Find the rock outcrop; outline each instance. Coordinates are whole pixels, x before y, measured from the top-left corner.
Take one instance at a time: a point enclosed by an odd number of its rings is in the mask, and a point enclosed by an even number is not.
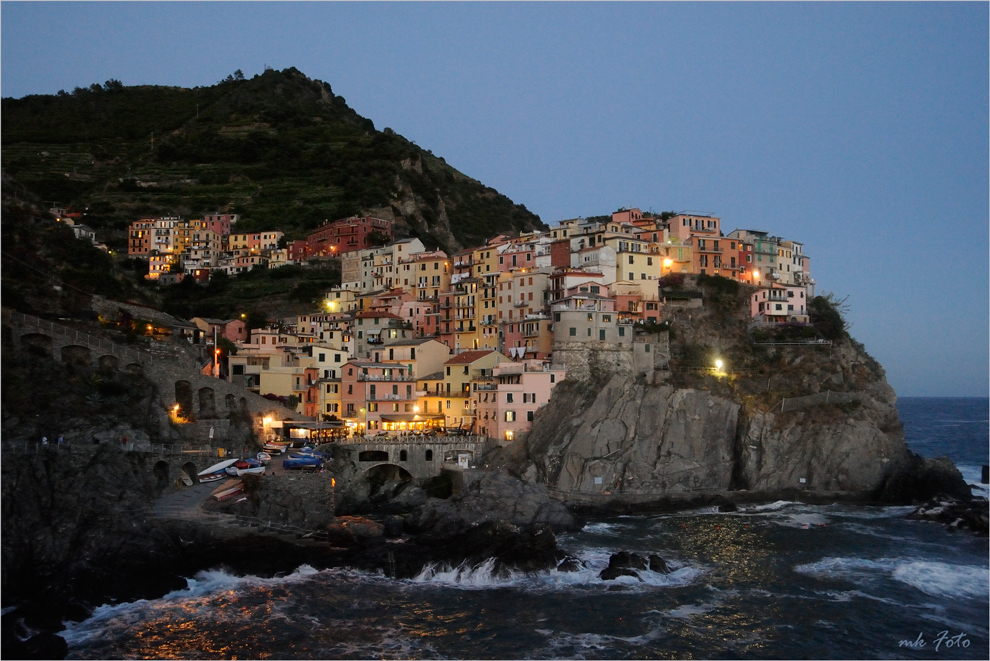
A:
[[[767,348],[750,344],[743,334],[709,332],[716,323],[697,310],[692,324],[682,326],[693,342],[721,342],[721,348],[707,350],[710,356],[728,356],[737,372],[723,373],[673,365],[673,371],[652,370],[645,373],[615,372],[596,382],[568,380],[556,387],[550,403],[538,412],[532,431],[523,442],[499,450],[485,464],[545,485],[552,497],[570,505],[592,508],[677,507],[693,502],[721,503],[776,498],[880,500],[893,503],[913,503],[943,493],[962,497],[969,492],[958,473],[909,453],[895,405],[897,399],[880,366],[857,343],[845,337],[823,350],[818,346]],[[683,356],[705,353],[682,339],[672,346]]]
[[[483,472],[479,479],[468,483],[464,491],[447,499],[431,498],[410,514],[406,525],[411,531],[441,536],[457,534],[478,524],[499,521],[524,529],[536,526],[545,526],[557,531],[565,531],[580,528],[580,523],[568,509],[549,497],[545,489],[537,484],[528,484],[501,471]]]

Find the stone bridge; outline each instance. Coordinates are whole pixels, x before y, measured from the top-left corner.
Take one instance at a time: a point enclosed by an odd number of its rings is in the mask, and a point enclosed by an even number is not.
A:
[[[4,308],[2,315],[4,344],[9,347],[39,351],[64,362],[89,366],[108,372],[124,370],[143,375],[155,384],[162,404],[171,411],[178,404],[180,417],[187,422],[178,425],[182,439],[201,440],[212,438],[219,442],[227,439],[232,415],[245,414],[251,417],[259,433],[262,429],[261,417],[268,416],[278,419],[307,419],[296,412],[229,382],[202,374],[202,367],[188,349],[176,343],[154,342],[144,348],[134,348],[116,343],[101,334],[83,331]]]
[[[458,464],[459,459],[474,468],[486,452],[495,446],[486,436],[447,437],[418,437],[400,436],[396,437],[358,437],[341,441],[336,444],[351,451],[351,459],[362,473],[382,465],[393,465],[407,471],[418,483],[441,474],[442,467]]]

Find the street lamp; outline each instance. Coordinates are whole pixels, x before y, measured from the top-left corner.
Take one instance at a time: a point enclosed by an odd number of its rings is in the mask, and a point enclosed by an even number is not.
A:
[[[367,410],[363,407],[359,409],[363,417],[362,436],[367,434]]]

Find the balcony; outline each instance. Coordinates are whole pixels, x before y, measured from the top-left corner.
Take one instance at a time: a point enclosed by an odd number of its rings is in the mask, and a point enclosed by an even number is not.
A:
[[[513,307],[519,308],[520,307],[526,307],[528,302],[524,300],[521,300],[513,302]]]
[[[367,381],[378,382],[382,381],[387,382],[411,382],[416,380],[415,377],[405,375],[401,376],[395,375],[390,376],[370,374],[360,374],[356,376],[358,381]]]
[[[367,401],[407,401],[405,397],[401,395],[389,393],[382,393],[380,394],[368,395]]]

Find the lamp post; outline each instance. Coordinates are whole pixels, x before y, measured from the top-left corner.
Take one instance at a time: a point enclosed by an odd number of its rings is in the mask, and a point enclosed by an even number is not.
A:
[[[362,407],[360,411],[363,417],[362,433],[363,437],[367,435],[367,412],[366,408]]]

